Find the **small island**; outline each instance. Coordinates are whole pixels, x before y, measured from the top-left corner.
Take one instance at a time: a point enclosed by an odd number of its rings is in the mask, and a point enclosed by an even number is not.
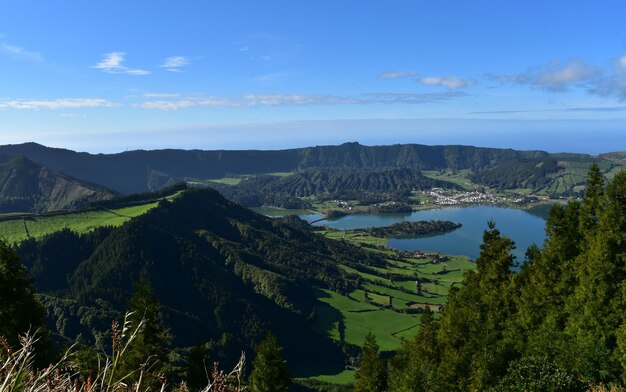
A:
[[[381,227],[375,227],[361,230],[373,236],[378,237],[410,238],[427,235],[439,234],[455,230],[461,227],[461,224],[449,221],[416,221],[414,222],[400,222],[389,226]]]

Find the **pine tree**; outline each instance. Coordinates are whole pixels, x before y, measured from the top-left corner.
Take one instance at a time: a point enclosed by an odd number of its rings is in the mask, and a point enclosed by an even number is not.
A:
[[[573,351],[571,361],[576,363],[577,371],[583,374],[585,378],[606,380],[618,371],[619,366],[612,352],[615,348],[616,337],[617,330],[624,322],[623,310],[625,304],[622,296],[626,281],[626,170],[616,174],[600,201],[601,209],[598,214],[595,232],[586,234],[587,243],[586,251],[580,259],[578,271],[578,285],[568,304],[571,315],[567,331],[576,339],[576,347]]]
[[[514,311],[513,299],[516,295],[511,268],[514,262],[511,252],[514,247],[514,242],[500,233],[493,222],[488,222],[488,229],[484,232],[480,255],[476,261],[477,270],[467,273],[463,286],[459,289],[450,291],[449,300],[444,311],[437,338],[442,345],[442,358],[439,369],[441,378],[448,384],[448,388],[466,390],[483,390],[506,371],[506,363],[512,355],[513,345],[512,338],[507,335],[507,328]]]
[[[270,333],[266,337],[258,346],[256,350],[256,355],[253,361],[253,370],[251,376],[251,384],[253,392],[286,392],[291,384],[291,378],[285,361],[282,357],[282,348],[274,335]]]
[[[360,366],[355,375],[355,383],[354,392],[382,392],[387,390],[387,373],[385,363],[378,355],[379,347],[374,336],[371,332],[366,335],[364,345],[362,349],[362,354]]]
[[[396,392],[429,392],[438,390],[437,367],[439,360],[439,353],[437,341],[437,326],[434,321],[433,314],[430,308],[426,308],[421,317],[420,324],[420,330],[413,340],[404,344],[398,352],[390,362],[389,387],[389,391]]]
[[[589,170],[586,182],[585,196],[584,196],[582,204],[582,213],[580,222],[581,232],[590,235],[596,232],[598,225],[600,210],[602,206],[604,191],[604,179],[598,165],[594,162]]]
[[[43,330],[44,318],[44,311],[42,306],[35,297],[35,291],[23,265],[19,259],[14,249],[4,240],[0,238],[0,336],[7,340],[14,349],[19,347],[19,335],[27,333],[38,333],[40,340],[39,348],[43,348],[43,342],[47,340],[47,333]]]
[[[134,286],[134,293],[128,303],[128,309],[131,314],[128,318],[131,324],[131,328],[136,328],[143,321],[143,326],[137,336],[130,344],[123,356],[122,361],[118,369],[120,375],[134,374],[127,380],[137,381],[139,374],[138,370],[142,367],[145,371],[141,385],[156,386],[157,379],[166,370],[168,363],[168,347],[171,339],[170,335],[164,325],[161,314],[161,306],[149,280],[143,277]]]

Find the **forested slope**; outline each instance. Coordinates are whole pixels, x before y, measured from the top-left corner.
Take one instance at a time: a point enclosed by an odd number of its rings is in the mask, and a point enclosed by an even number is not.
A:
[[[343,355],[330,339],[312,332],[308,321],[313,315],[314,297],[312,287],[319,287],[344,292],[356,286],[355,277],[346,273],[336,264],[354,265],[380,262],[376,256],[339,242],[325,239],[301,228],[264,217],[228,201],[214,190],[188,190],[171,202],[163,201],[158,207],[118,228],[102,228],[80,236],[67,230],[36,240],[25,241],[18,247],[18,253],[29,268],[38,290],[44,293],[43,297],[48,313],[49,326],[57,337],[73,339],[80,334],[84,340],[101,342],[113,319],[118,319],[127,306],[133,285],[143,277],[150,281],[161,304],[176,346],[189,346],[208,341],[226,358],[234,359],[242,349],[248,349],[271,329],[285,342],[287,355],[300,361],[328,361],[342,363]]]

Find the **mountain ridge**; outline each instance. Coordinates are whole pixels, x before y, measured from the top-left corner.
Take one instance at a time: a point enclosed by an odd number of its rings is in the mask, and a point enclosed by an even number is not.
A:
[[[313,168],[370,169],[407,167],[420,170],[465,169],[479,170],[512,159],[546,157],[550,154],[543,151],[523,151],[466,146],[429,146],[417,144],[398,144],[386,146],[366,146],[356,143],[347,143],[335,146],[320,146],[281,150],[188,150],[174,149],[129,151],[115,154],[93,154],[43,146],[35,143],[0,146],[0,152],[21,155],[41,164],[74,177],[97,183],[126,194],[153,190],[183,180],[198,178],[220,178],[227,174],[258,174],[274,172],[288,172]]]

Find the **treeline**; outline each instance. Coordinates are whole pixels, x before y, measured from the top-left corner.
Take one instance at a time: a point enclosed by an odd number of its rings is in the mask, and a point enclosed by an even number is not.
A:
[[[196,187],[209,187],[217,190],[226,198],[240,205],[252,208],[255,207],[270,206],[288,209],[309,209],[313,207],[309,201],[296,197],[285,194],[268,192],[262,189],[262,184],[273,181],[276,178],[272,176],[258,176],[255,181],[254,186],[234,186],[217,183],[212,183],[209,185]]]
[[[368,228],[362,230],[373,236],[380,237],[386,237],[405,238],[442,233],[458,229],[463,225],[449,221],[421,221],[409,222],[405,221],[396,223],[389,226]]]
[[[533,190],[539,190],[549,185],[554,181],[554,177],[562,168],[558,165],[558,161],[553,158],[541,158],[539,159],[520,160],[516,159],[501,164],[495,167],[479,171],[472,175],[472,181],[478,184],[500,189],[510,189],[525,188]]]
[[[360,200],[362,204],[370,204],[375,202],[392,200],[405,201],[413,190],[428,190],[435,187],[453,189],[461,189],[458,185],[440,180],[432,179],[413,169],[404,168],[400,169],[355,170],[333,169],[309,169],[283,177],[265,175],[252,177],[243,180],[237,185],[210,184],[228,199],[248,207],[255,207],[268,205],[285,208],[293,208],[302,209],[311,208],[311,203],[301,198],[315,196],[320,200],[338,199],[349,200]]]
[[[606,187],[598,167],[594,165],[590,171],[584,200],[554,206],[549,214],[546,225],[547,238],[542,249],[532,245],[526,252],[526,261],[518,272],[514,272],[515,261],[511,253],[515,245],[510,239],[502,235],[492,221],[484,234],[480,255],[476,262],[477,269],[466,274],[462,287],[452,289],[441,318],[437,319],[428,313],[423,314],[419,334],[411,341],[406,343],[388,363],[388,371],[380,374],[386,389],[367,389],[371,391],[460,391],[479,390],[508,391],[568,391],[585,390],[589,385],[626,383],[626,259],[626,171],[619,172]]]
[[[243,188],[252,188],[271,193],[285,194],[300,197],[324,194],[334,194],[340,192],[409,192],[413,190],[428,190],[436,187],[458,189],[457,185],[444,181],[432,179],[425,176],[419,171],[413,169],[403,168],[401,169],[354,170],[328,169],[311,169],[303,171],[284,177],[276,177],[273,181],[261,182],[254,178],[242,181],[239,186]]]

